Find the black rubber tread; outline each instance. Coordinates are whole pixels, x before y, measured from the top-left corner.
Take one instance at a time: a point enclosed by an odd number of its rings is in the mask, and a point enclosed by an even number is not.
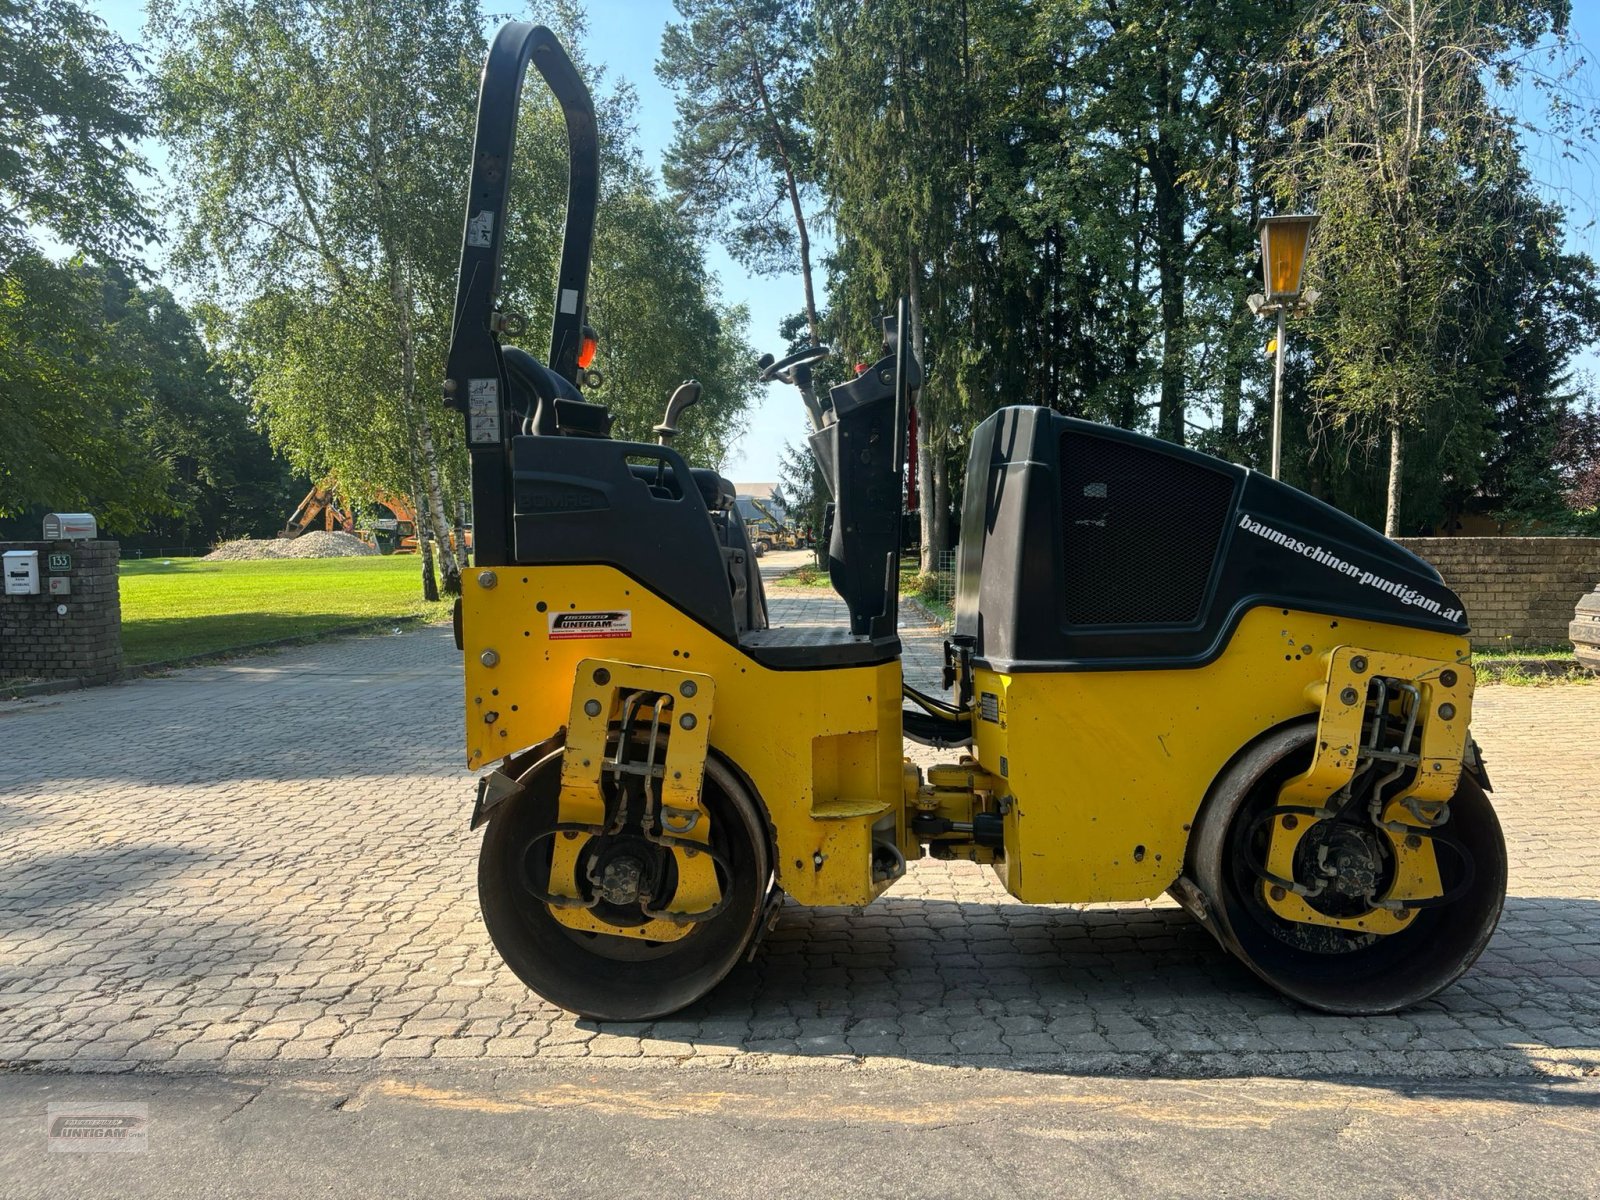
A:
[[[521,885],[517,856],[532,830],[547,828],[555,822],[562,750],[557,750],[536,762],[522,777],[523,791],[495,809],[480,851],[478,879],[480,904],[490,937],[506,964],[535,993],[565,1009],[595,1020],[634,1021],[654,1019],[682,1009],[711,991],[739,961],[757,932],[771,874],[767,830],[756,803],[732,771],[714,758],[707,760],[703,801],[709,812],[714,839],[735,873],[725,884],[729,903],[716,917],[694,926],[682,940],[657,945],[648,957],[615,957],[585,948],[584,941],[606,935],[582,935],[557,921],[546,906],[529,895]],[[648,944],[621,938],[608,939],[625,952]]]

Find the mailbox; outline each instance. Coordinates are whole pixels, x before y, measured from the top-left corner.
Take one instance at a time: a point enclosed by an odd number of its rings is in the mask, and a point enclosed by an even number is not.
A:
[[[36,595],[40,594],[38,550],[11,550],[3,552],[4,593],[8,595]]]
[[[92,540],[98,536],[96,519],[91,513],[49,513],[43,519],[43,540]]]

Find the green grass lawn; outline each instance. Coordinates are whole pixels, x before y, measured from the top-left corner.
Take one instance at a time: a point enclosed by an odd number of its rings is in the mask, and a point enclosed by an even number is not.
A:
[[[198,559],[128,560],[122,562],[120,584],[124,658],[130,666],[234,649],[283,638],[315,635],[366,621],[407,618],[445,619],[450,603],[428,604],[421,599],[420,559],[414,555],[387,557],[211,562]]]

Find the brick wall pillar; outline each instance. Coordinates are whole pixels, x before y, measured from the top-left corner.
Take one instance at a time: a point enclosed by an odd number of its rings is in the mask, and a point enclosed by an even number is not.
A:
[[[39,557],[40,594],[26,596],[0,595],[0,679],[79,679],[86,683],[106,683],[120,676],[123,661],[120,641],[119,544],[113,540],[0,542],[0,550],[37,550]],[[66,580],[53,595],[50,580]]]

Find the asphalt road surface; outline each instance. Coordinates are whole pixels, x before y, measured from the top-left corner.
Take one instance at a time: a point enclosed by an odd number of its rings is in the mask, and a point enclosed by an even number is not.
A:
[[[346,1196],[417,1197],[822,1197],[1222,1197],[1294,1196],[1300,1200],[1351,1200],[1358,1197],[1530,1198],[1600,1196],[1594,1150],[1600,1143],[1600,1115],[1592,1088],[1555,1081],[1477,1083],[1127,1080],[936,1068],[872,1071],[729,1073],[672,1067],[639,1070],[568,1067],[490,1073],[456,1070],[394,1076],[0,1076],[0,1192],[9,1197],[189,1198]],[[136,1153],[56,1153],[48,1147],[44,1114],[50,1102],[146,1106],[146,1149]]]

